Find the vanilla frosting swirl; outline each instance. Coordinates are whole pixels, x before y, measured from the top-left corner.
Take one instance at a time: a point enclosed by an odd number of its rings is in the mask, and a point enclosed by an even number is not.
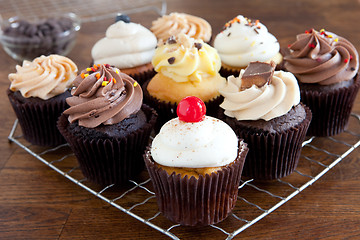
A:
[[[48,56],[43,56],[36,58],[32,61],[24,60],[22,66],[18,65],[16,67],[17,72],[9,74],[8,78],[11,81],[10,90],[15,91],[20,91],[23,97],[27,98],[30,97],[37,97],[46,100],[63,93],[70,88],[74,79],[77,75],[78,68],[73,61],[66,57],[58,55],[52,55]]]
[[[95,64],[109,64],[121,69],[130,68],[143,65],[151,62],[157,44],[157,40],[155,36],[151,31],[139,24],[133,23],[126,23],[123,21],[119,21],[109,26],[106,32],[106,36],[98,41],[92,48],[91,54]]]
[[[177,82],[201,82],[203,78],[219,75],[219,71],[221,66],[221,60],[216,50],[201,40],[196,40],[187,36],[187,35],[181,33],[176,37],[174,41],[166,41],[165,44],[158,46],[152,61],[155,71],[161,73]]]
[[[220,93],[224,96],[224,102],[219,106],[224,109],[224,114],[230,117],[236,118],[238,120],[255,120],[262,119],[267,121],[285,114],[293,107],[300,103],[300,90],[295,76],[291,72],[275,71],[270,84],[266,84],[259,89],[255,84],[250,88],[244,90],[240,90],[241,82],[241,78],[245,70],[241,70],[239,77],[230,76],[226,85],[223,89],[220,89]]]
[[[126,74],[119,72],[119,70],[108,65],[98,65],[85,70],[73,81],[75,86],[71,92],[73,96],[66,99],[66,100],[70,107],[63,113],[69,115],[68,119],[70,123],[74,122],[78,120],[78,124],[85,127],[92,128],[99,126],[100,124],[109,125],[115,124],[130,116],[132,114],[138,112],[142,105],[143,95],[140,85],[134,80]]]
[[[175,118],[169,121],[163,125],[159,133],[153,140],[151,150],[151,154],[154,161],[163,166],[176,167],[196,168],[224,166],[231,163],[236,159],[238,148],[238,140],[235,133],[227,124],[220,120],[209,116],[205,116],[205,119],[199,122],[193,123],[185,122]]]
[[[359,55],[355,48],[349,41],[344,38],[323,30],[319,31],[313,29],[302,34],[297,35],[295,42],[289,46],[290,54],[284,57],[285,63],[284,65],[286,69],[294,74],[301,83],[316,83],[322,85],[328,85],[352,79],[357,74],[359,67]]]
[[[279,54],[280,46],[276,38],[269,32],[265,25],[264,25],[258,21],[252,21],[239,14],[236,18],[226,24],[224,30],[217,35],[214,41],[214,46],[217,50],[223,63],[235,67],[246,67],[249,63],[254,61],[267,62],[274,59],[278,64],[282,60],[281,56],[277,62],[276,59]]]
[[[197,39],[201,39],[205,42],[209,42],[212,34],[212,30],[210,24],[205,20],[199,17],[183,13],[175,13],[177,12],[165,15],[152,22],[152,26],[150,29],[156,36],[158,39],[165,40],[171,36],[175,36],[180,33],[184,33],[190,37]]]

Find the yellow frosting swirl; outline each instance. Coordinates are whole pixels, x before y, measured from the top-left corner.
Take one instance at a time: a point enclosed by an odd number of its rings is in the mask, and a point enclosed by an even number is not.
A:
[[[195,40],[184,34],[179,34],[176,39],[169,40],[163,45],[158,47],[152,60],[155,71],[159,72],[177,82],[201,82],[203,78],[206,78],[217,75],[221,66],[221,60],[216,50],[201,40]]]
[[[73,61],[66,57],[58,55],[52,55],[48,56],[42,56],[35,59],[32,62],[25,60],[22,66],[18,65],[16,67],[17,72],[15,73],[9,74],[8,78],[11,81],[10,90],[15,91],[20,91],[23,97],[27,98],[30,97],[37,97],[46,100],[50,98],[63,93],[70,88],[74,79],[77,75],[78,68]]]

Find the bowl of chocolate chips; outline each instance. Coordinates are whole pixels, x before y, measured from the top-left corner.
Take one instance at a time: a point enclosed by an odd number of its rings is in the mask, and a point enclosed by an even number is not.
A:
[[[32,19],[25,19],[15,16],[6,20],[0,19],[0,41],[6,53],[17,61],[21,62],[24,60],[31,60],[42,55],[58,54],[66,56],[71,51],[75,44],[77,32],[80,30],[81,23],[80,19],[73,12],[49,17],[39,17]]]

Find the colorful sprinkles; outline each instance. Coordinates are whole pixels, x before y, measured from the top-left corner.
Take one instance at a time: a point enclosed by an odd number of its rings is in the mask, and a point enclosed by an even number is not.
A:
[[[258,20],[252,21],[252,20],[245,17],[246,21],[247,21],[245,25],[251,27],[256,27],[256,29],[260,29],[261,28],[259,24],[261,22]],[[241,23],[241,20],[237,17],[234,18],[225,24],[223,29],[225,30],[225,29],[229,28],[235,23]],[[254,31],[257,33],[258,33],[258,31]]]

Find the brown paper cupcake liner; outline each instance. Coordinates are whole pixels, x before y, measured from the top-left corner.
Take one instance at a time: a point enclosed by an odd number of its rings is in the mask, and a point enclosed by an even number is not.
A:
[[[231,126],[239,138],[242,138],[248,144],[249,150],[243,171],[244,176],[260,180],[270,180],[284,177],[292,173],[297,166],[299,160],[302,147],[302,142],[304,141],[311,119],[312,114],[308,107],[304,106],[306,113],[306,117],[302,122],[295,126],[283,131],[275,133],[260,133],[254,130],[237,126],[235,121],[231,118],[231,120],[227,121],[227,117],[222,113],[219,117]]]
[[[168,121],[173,118],[177,118],[177,104],[160,100],[150,95],[148,91],[147,90],[147,86],[150,80],[147,80],[142,86],[144,97],[144,103],[145,103],[154,108],[158,114],[158,118],[155,127],[155,133],[159,132],[161,127]],[[218,112],[219,105],[223,102],[223,98],[220,94],[219,96],[207,102],[205,102],[206,108],[206,115],[216,117]]]
[[[142,156],[148,143],[151,132],[155,124],[157,114],[153,109],[143,104],[142,109],[145,113],[148,119],[148,121],[142,128],[135,131],[129,135],[121,138],[97,139],[87,139],[82,136],[77,136],[68,131],[69,121],[68,123],[67,115],[62,114],[58,122],[58,127],[76,156],[82,172],[85,177],[90,181],[102,186],[106,186],[112,184],[122,184],[135,177],[144,169],[144,164]]]
[[[30,143],[35,145],[53,147],[65,143],[65,140],[56,127],[56,123],[59,117],[68,106],[65,101],[67,93],[70,96],[69,92],[64,93],[63,96],[58,96],[48,100],[44,100],[38,99],[34,101],[24,98],[24,102],[18,99],[21,96],[15,96],[15,93],[8,89],[7,90],[7,94],[14,111],[18,119],[24,138]]]
[[[302,89],[300,85],[301,95],[301,101],[311,109],[313,116],[307,135],[312,136],[330,136],[338,134],[342,132],[346,129],[354,102],[360,86],[360,79],[359,74],[355,77],[355,82],[350,86],[324,92],[309,90],[311,89]]]
[[[211,175],[200,175],[198,179],[193,176],[189,178],[187,175],[183,177],[175,172],[170,175],[155,163],[151,156],[149,147],[144,154],[144,160],[152,181],[159,209],[162,214],[170,220],[176,223],[187,226],[203,226],[217,223],[225,219],[232,210],[236,204],[239,184],[241,177],[242,170],[248,149],[246,145],[242,140],[239,144],[238,156],[234,162],[224,167],[220,171],[211,173]]]

